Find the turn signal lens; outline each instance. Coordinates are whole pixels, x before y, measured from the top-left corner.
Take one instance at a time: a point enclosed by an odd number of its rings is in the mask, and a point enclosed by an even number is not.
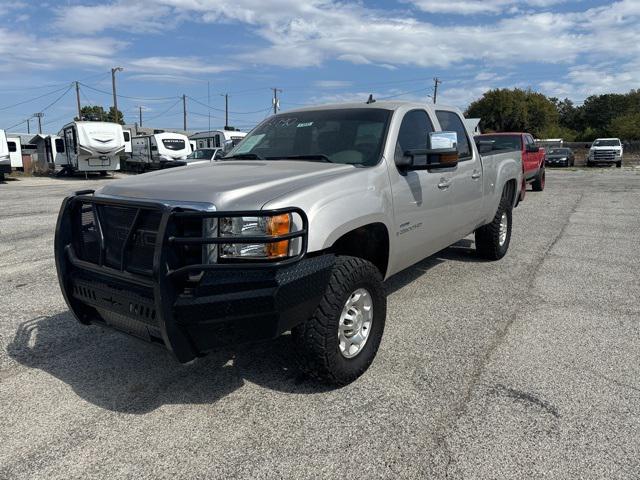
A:
[[[267,218],[267,224],[266,233],[271,236],[285,235],[291,232],[291,214],[283,214]],[[288,256],[289,252],[289,239],[277,242],[266,244],[266,252],[268,258],[279,258]]]

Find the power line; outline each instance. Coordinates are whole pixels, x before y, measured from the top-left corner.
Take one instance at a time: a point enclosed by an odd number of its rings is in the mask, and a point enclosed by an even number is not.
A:
[[[0,107],[0,111],[6,110],[17,106],[32,102],[41,98],[43,98],[52,95],[61,91],[65,89],[65,88],[69,88],[67,83],[67,86],[47,93],[30,99],[19,102],[18,103],[3,107]]]
[[[212,107],[209,106],[193,97],[188,96],[186,97],[198,104],[208,109],[221,112],[225,112],[225,110],[223,109]],[[248,115],[253,114],[260,113],[264,112],[264,109],[261,109],[261,110],[245,112],[241,112],[231,111],[227,112],[230,114],[237,115]],[[268,108],[271,109],[271,107]],[[221,94],[224,95],[226,94]]]
[[[175,96],[167,97],[142,97],[130,96],[118,94],[117,97],[120,98],[136,100],[148,101],[171,100],[176,98]],[[112,96],[112,92],[107,92],[107,91],[95,88],[80,82],[81,85],[85,87],[100,93],[107,95]]]
[[[420,92],[427,90],[429,90],[429,87],[425,87],[427,88],[423,88],[415,90],[403,92],[389,96],[383,97],[378,98],[378,100],[384,100],[394,98],[415,93]]]
[[[146,121],[153,120],[157,118],[161,117],[166,114],[170,111],[182,101],[182,97],[179,97],[168,109],[157,115],[147,118]]]
[[[45,111],[54,105],[64,97],[73,87],[73,85],[70,85],[65,92],[58,97],[55,100],[45,107],[41,109],[40,108],[40,112],[44,112]]]

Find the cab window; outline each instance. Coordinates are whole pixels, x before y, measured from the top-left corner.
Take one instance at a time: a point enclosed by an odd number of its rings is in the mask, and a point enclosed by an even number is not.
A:
[[[407,150],[427,150],[428,142],[429,133],[434,131],[433,125],[425,110],[414,110],[405,114],[399,131],[395,149],[395,158],[398,162]],[[426,164],[427,160],[426,155],[415,157],[414,163],[418,164]]]
[[[461,118],[457,113],[449,111],[436,111],[436,116],[443,131],[455,131],[457,134],[459,159],[461,161],[472,158],[472,152],[469,139],[463,122]]]

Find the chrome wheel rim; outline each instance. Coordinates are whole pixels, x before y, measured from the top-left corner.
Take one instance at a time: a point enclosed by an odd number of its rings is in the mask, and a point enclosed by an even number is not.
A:
[[[501,216],[499,231],[499,245],[502,246],[505,244],[507,238],[508,226],[508,220],[507,213],[503,212]]]
[[[340,317],[338,333],[339,347],[341,354],[346,358],[354,358],[362,351],[369,337],[372,325],[373,317],[373,302],[370,294],[365,288],[359,288],[352,293],[346,301]]]

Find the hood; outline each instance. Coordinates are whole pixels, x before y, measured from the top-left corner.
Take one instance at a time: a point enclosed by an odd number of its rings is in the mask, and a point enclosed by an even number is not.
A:
[[[622,150],[622,146],[618,145],[616,146],[592,146],[590,149],[594,151],[601,150]]]
[[[317,185],[339,175],[356,174],[363,169],[350,165],[334,164],[305,161],[248,161],[231,160],[188,165],[129,177],[109,184],[97,191],[95,195],[102,195],[171,202],[197,203],[213,203],[218,210],[260,209],[267,202],[295,190],[311,185]]]

